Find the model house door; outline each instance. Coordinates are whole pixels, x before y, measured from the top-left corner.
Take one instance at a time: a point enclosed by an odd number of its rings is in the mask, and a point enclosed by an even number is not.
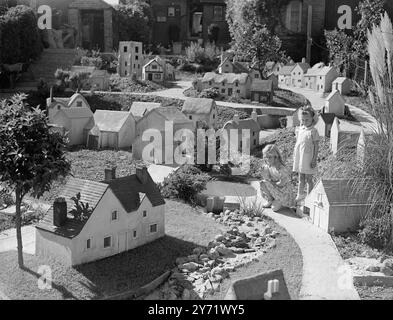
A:
[[[228,96],[232,96],[233,90],[232,88],[228,88]]]
[[[153,76],[152,73],[149,73],[148,76],[148,80],[151,81],[153,80]]]
[[[125,231],[124,233],[120,233],[118,237],[118,249],[119,253],[127,250],[127,234]]]

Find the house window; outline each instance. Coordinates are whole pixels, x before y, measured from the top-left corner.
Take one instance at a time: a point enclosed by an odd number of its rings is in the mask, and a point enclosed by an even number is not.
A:
[[[154,78],[157,79],[161,79],[161,74],[156,74],[158,73],[154,74]]]
[[[134,70],[136,67],[135,63],[133,66]]]
[[[235,82],[235,86],[238,87],[239,83],[238,85],[238,82]]]
[[[168,7],[168,16],[170,17],[174,17],[175,15],[175,7]]]
[[[118,219],[118,213],[116,210],[112,212],[111,215],[111,221],[114,221]]]
[[[135,47],[135,53],[138,53],[139,51],[139,47]]]
[[[224,87],[221,91],[221,93],[225,93],[225,89]]]
[[[128,50],[128,47],[126,46],[124,46],[123,50],[125,54]]]
[[[156,70],[157,69],[157,65],[153,64],[152,67],[153,70]]]
[[[255,136],[255,132],[253,132],[253,138]]]
[[[147,211],[145,209],[143,212],[143,217],[147,217]]]
[[[209,85],[211,86],[212,85],[212,81],[209,81]]]
[[[87,239],[86,244],[86,249],[90,249],[91,247],[91,239]]]
[[[259,78],[259,74],[257,73],[255,73],[254,78],[257,79]]]
[[[137,232],[135,229],[133,232],[133,238],[137,238]]]
[[[126,67],[128,64],[126,60],[124,64]]]
[[[77,101],[77,107],[82,107],[82,101]]]
[[[104,248],[106,248],[111,247],[112,237],[110,236],[106,237],[104,239]]]
[[[189,119],[192,120],[192,116],[189,116]]]
[[[139,60],[139,56],[137,54],[135,57],[135,60]]]
[[[150,225],[150,233],[156,233],[157,231],[157,224],[152,224],[154,225]]]
[[[213,13],[214,19],[219,20],[223,20],[224,18],[224,7],[222,6],[214,6]]]

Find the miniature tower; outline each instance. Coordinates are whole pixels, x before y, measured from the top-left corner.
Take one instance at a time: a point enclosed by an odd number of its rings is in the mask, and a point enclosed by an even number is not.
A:
[[[119,43],[118,72],[121,77],[134,77],[137,79],[141,79],[142,75],[143,54],[142,51],[142,43],[133,41],[120,41]]]

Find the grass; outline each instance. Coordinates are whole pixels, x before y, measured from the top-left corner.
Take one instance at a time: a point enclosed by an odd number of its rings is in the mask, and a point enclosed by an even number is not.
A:
[[[153,280],[166,271],[174,267],[176,258],[189,255],[196,246],[207,246],[208,242],[214,239],[214,236],[224,231],[224,227],[201,213],[196,209],[184,203],[167,200],[166,205],[166,237],[130,251],[98,261],[71,268],[65,267],[56,261],[39,259],[35,256],[25,254],[25,264],[27,269],[23,271],[17,267],[17,252],[0,253],[0,290],[12,299],[94,299],[124,291],[137,289]],[[37,286],[38,271],[39,265],[48,265],[52,268],[53,286],[52,290],[39,290]]]
[[[372,111],[370,107],[370,102],[368,98],[360,95],[346,95],[348,96],[344,96],[346,103],[357,107],[362,110],[370,114],[372,114]]]
[[[300,291],[302,279],[302,274],[303,264],[301,252],[295,241],[291,238],[285,230],[272,222],[268,224],[276,231],[280,233],[276,238],[276,247],[272,248],[258,258],[258,261],[239,269],[232,273],[230,279],[225,279],[221,284],[220,291],[209,297],[210,300],[223,300],[232,282],[236,280],[279,269],[283,270],[285,281],[292,300],[298,299]]]
[[[111,91],[120,92],[136,92],[145,93],[157,91],[166,89],[166,87],[151,81],[134,80],[129,77],[122,77],[115,75],[110,78],[110,87]]]
[[[256,192],[254,188],[248,184],[242,184],[230,182],[220,181],[211,181],[207,183],[206,188],[202,193],[207,194],[213,196],[231,196],[248,197],[255,196]]]

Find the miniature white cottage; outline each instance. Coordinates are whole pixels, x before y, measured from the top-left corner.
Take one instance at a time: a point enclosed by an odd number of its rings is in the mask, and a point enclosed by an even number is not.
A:
[[[356,231],[359,227],[359,223],[367,211],[367,194],[363,193],[355,189],[353,180],[343,179],[322,179],[314,188],[305,199],[305,207],[308,208],[312,223],[327,232],[335,232],[339,233],[351,231]]]
[[[326,93],[332,91],[332,84],[334,80],[339,76],[335,68],[331,66],[326,66],[322,63],[318,63],[308,70],[304,76],[305,82],[305,88],[313,90],[322,93]]]
[[[295,67],[295,65],[286,65],[281,68],[278,75],[278,80],[280,85],[290,86],[292,82],[291,80],[292,78],[292,71]]]
[[[204,76],[201,81],[201,90],[212,88],[213,87],[218,89],[221,95],[228,97],[236,96],[242,98],[250,98],[251,78],[247,73],[242,73],[238,74],[232,73],[217,74],[213,72],[207,72]]]
[[[217,120],[217,107],[215,102],[213,99],[201,98],[187,98],[183,104],[182,111],[188,118],[194,122],[194,126],[197,127],[198,122],[203,122],[210,128],[215,128]]]
[[[333,113],[337,116],[344,116],[345,112],[345,101],[343,97],[341,95],[339,91],[335,90],[331,92],[325,100],[325,112],[328,113]]]
[[[135,101],[131,106],[130,111],[134,117],[136,121],[140,120],[145,114],[154,109],[161,107],[162,105],[161,103],[149,102],[139,102]]]
[[[330,138],[331,131],[333,123],[335,118],[335,114],[333,113],[323,113],[318,116],[318,121],[315,126],[317,130],[320,137],[323,137]]]
[[[53,258],[68,266],[73,266],[109,257],[135,248],[155,240],[165,235],[165,202],[157,186],[153,181],[146,167],[136,169],[136,174],[116,179],[115,169],[105,169],[105,181],[99,182],[74,178],[71,177],[45,216],[36,227],[36,254],[45,257]],[[92,210],[83,220],[77,220],[70,213],[75,204],[70,198],[75,197],[80,192],[80,201],[87,203]]]
[[[332,88],[332,90],[337,90],[339,91],[341,95],[346,95],[350,93],[351,91],[352,85],[352,81],[349,79],[345,77],[338,77],[337,79],[333,81]]]
[[[51,89],[50,92],[50,96],[46,101],[48,117],[49,119],[49,123],[53,123],[54,119],[53,118],[56,113],[61,109],[70,108],[87,108],[91,109],[88,103],[82,94],[78,93],[73,94],[70,98],[63,98],[53,97],[53,89]]]
[[[358,141],[362,127],[354,125],[348,122],[342,121],[335,117],[332,125],[331,132],[331,137],[330,141],[332,153],[335,155],[339,154],[346,154],[349,149],[355,151]]]
[[[307,72],[310,67],[310,65],[304,61],[306,60],[304,59],[303,58],[302,62],[296,64],[294,68],[291,72],[291,85],[295,87],[301,88],[304,87],[305,82],[304,80],[304,76]]]

